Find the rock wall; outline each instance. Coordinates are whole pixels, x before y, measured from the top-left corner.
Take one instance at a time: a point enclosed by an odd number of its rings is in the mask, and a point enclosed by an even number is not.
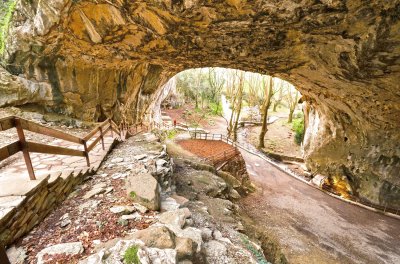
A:
[[[366,1],[320,0],[249,1],[241,0],[202,1],[194,0],[121,1],[81,1],[59,0],[43,1],[19,1],[10,26],[3,58],[8,72],[35,83],[49,83],[52,100],[44,100],[53,110],[88,120],[99,120],[114,114],[117,119],[122,104],[133,121],[140,120],[156,97],[158,89],[174,74],[187,68],[218,66],[270,74],[292,82],[305,97],[311,108],[305,146],[305,158],[308,166],[316,173],[346,175],[359,196],[372,202],[400,208],[400,96],[399,92],[400,74],[400,33],[400,2],[377,0]]]
[[[35,226],[39,223],[52,211],[54,207],[66,198],[73,189],[73,187],[81,183],[84,178],[81,173],[69,172],[57,175],[33,182],[37,187],[31,189],[26,193],[21,193],[21,195],[13,195],[0,197],[0,243],[4,245],[9,245],[30,231]],[[19,191],[23,191],[22,186]]]

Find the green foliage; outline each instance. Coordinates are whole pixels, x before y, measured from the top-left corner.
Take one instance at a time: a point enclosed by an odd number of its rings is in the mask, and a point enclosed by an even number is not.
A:
[[[129,194],[129,195],[131,199],[135,199],[136,197],[136,193],[133,191],[132,190]]]
[[[292,125],[292,129],[295,133],[295,141],[299,146],[303,140],[304,134],[304,117],[302,117],[294,119]]]
[[[141,263],[139,257],[138,258],[138,253],[139,247],[137,246],[131,246],[125,251],[124,258],[124,262],[127,264],[139,264]]]
[[[242,235],[241,234],[241,239],[243,243],[250,252],[256,257],[257,261],[257,263],[262,264],[271,264],[271,263],[267,261],[262,253],[254,247],[254,245],[250,242],[246,236]]]
[[[17,1],[15,0],[12,0],[8,1],[4,1],[0,2],[0,55],[3,54],[5,47],[5,43],[10,22],[14,11],[16,6]]]
[[[177,130],[173,129],[172,130],[168,130],[167,134],[167,138],[169,139],[173,139],[176,135],[177,134]]]
[[[178,133],[179,132],[175,129],[168,130],[170,129],[166,130],[154,130],[153,133],[154,133],[159,137],[161,141],[165,141],[167,139],[173,139]]]
[[[222,103],[220,102],[217,103],[211,102],[209,105],[210,110],[212,115],[220,115],[218,116],[222,115]]]
[[[195,108],[208,109],[211,104],[219,104],[222,90],[225,81],[222,77],[218,75],[216,69],[212,68],[205,69],[192,69],[184,71],[176,75],[176,86],[179,93],[184,95],[185,99],[191,101],[195,103]]]

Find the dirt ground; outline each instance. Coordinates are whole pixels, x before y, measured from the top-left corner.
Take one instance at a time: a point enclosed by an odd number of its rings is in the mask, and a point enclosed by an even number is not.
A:
[[[208,127],[219,127],[215,122],[215,116],[209,114],[209,113],[205,112],[201,112],[195,111],[194,105],[190,104],[187,104],[178,109],[164,109],[161,111],[166,112],[168,116],[170,116],[172,120],[176,120],[178,122],[185,123],[193,126],[194,123],[196,123],[201,127],[207,128]]]
[[[268,130],[265,137],[264,143],[266,147],[263,149],[269,152],[286,155],[287,156],[302,157],[301,151],[301,147],[295,143],[294,138],[295,133],[291,130],[291,124],[287,124],[287,117],[282,117],[276,121],[268,126]],[[248,139],[253,145],[257,146],[259,141],[259,134],[261,130],[261,126],[256,126],[252,127],[248,127],[249,135]],[[271,113],[271,116],[274,116],[274,113]]]

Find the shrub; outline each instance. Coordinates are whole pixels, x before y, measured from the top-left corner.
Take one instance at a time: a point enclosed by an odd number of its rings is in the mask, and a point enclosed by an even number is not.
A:
[[[0,55],[4,53],[5,43],[10,22],[14,11],[16,6],[17,1],[15,0],[12,0],[8,1],[4,1],[0,2]]]
[[[295,133],[295,137],[294,138],[295,142],[299,145],[302,143],[304,135],[304,118],[297,118],[299,119],[294,119],[292,125],[292,129]]]
[[[139,249],[138,246],[131,246],[125,251],[124,258],[124,262],[127,264],[140,264],[140,260],[137,254]]]

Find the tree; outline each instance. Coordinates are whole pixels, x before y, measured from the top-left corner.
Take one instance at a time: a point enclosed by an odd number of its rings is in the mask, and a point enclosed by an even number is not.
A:
[[[296,90],[294,86],[288,83],[285,84],[288,86],[288,90],[286,94],[286,99],[288,104],[289,110],[288,123],[292,123],[293,118],[293,114],[296,106],[298,103],[300,93]]]
[[[236,111],[236,115],[234,127],[234,134],[233,132],[234,139],[233,139],[236,143],[237,139],[237,134],[238,124],[242,107],[243,96],[244,82],[244,72],[242,71],[240,71],[239,75],[238,94],[237,105],[235,109]]]
[[[221,76],[217,76],[217,73],[215,68],[208,68],[208,74],[209,92],[209,97],[210,101],[214,103],[218,103],[220,102],[220,98],[223,87],[224,87],[225,81]]]
[[[273,97],[274,101],[273,106],[273,112],[277,112],[277,108],[278,106],[281,102],[283,98],[283,80],[279,80],[279,85],[276,86],[278,86],[276,90],[277,90],[278,95],[277,97],[275,96]]]
[[[259,137],[259,143],[258,148],[264,148],[265,146],[264,141],[265,135],[268,131],[267,126],[268,114],[268,110],[270,106],[271,102],[271,99],[273,95],[273,90],[274,82],[272,77],[270,76],[263,76],[264,90],[264,99],[263,103],[261,107],[261,118],[262,124],[261,131]]]

